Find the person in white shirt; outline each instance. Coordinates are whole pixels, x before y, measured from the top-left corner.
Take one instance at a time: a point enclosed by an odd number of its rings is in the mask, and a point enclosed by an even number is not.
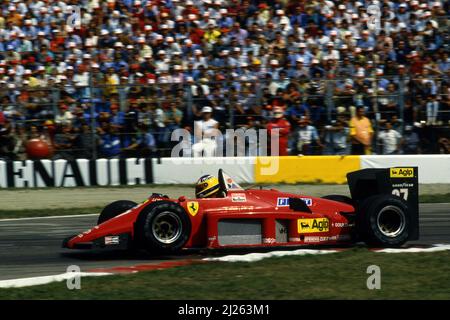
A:
[[[213,109],[209,106],[204,106],[202,109],[202,120],[194,121],[194,145],[192,146],[193,156],[196,157],[201,157],[203,153],[207,157],[215,156],[216,151],[217,147],[217,143],[214,137],[217,137],[218,129],[219,125],[217,121],[212,118],[212,113]]]
[[[386,122],[385,126],[385,130],[380,131],[378,134],[378,139],[382,146],[382,154],[388,155],[393,154],[398,154],[401,138],[401,134],[397,131],[392,128],[392,124],[390,122]]]
[[[71,125],[74,117],[72,113],[68,110],[68,106],[64,104],[61,104],[59,107],[59,113],[55,115],[54,122],[59,125]]]
[[[427,124],[432,125],[436,125],[437,123],[438,116],[439,112],[439,102],[437,99],[437,94],[433,94],[428,97],[428,100],[426,104]]]

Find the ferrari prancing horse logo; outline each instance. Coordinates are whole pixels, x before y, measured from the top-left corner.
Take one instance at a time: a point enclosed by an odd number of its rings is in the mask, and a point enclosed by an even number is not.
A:
[[[189,213],[193,216],[195,216],[198,212],[199,206],[198,202],[194,201],[190,202],[187,202],[187,208]]]

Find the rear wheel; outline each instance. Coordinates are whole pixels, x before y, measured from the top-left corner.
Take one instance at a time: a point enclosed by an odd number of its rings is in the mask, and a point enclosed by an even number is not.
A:
[[[189,218],[184,209],[179,205],[175,203],[167,201],[158,201],[143,210],[136,224],[136,233],[141,246],[153,253],[172,253],[181,249],[189,239],[191,231],[191,223]]]
[[[114,202],[113,202],[104,207],[104,208],[100,214],[97,224],[100,224],[115,217],[128,210],[136,206],[138,204],[134,202],[127,200],[119,200]]]
[[[401,198],[391,195],[375,195],[364,200],[358,210],[357,219],[357,230],[362,239],[369,245],[384,246],[400,246],[408,240],[410,229],[410,220],[407,203]]]

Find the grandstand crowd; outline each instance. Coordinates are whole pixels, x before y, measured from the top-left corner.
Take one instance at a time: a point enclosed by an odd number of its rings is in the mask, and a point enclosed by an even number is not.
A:
[[[141,0],[5,0],[0,2],[0,159],[27,159],[26,143],[30,139],[42,139],[52,145],[52,158],[132,157],[169,155],[172,145],[171,134],[177,127],[193,131],[197,125],[206,136],[210,130],[231,128],[279,130],[280,154],[395,154],[450,153],[449,131],[450,117],[449,1],[390,0],[316,0]],[[193,136],[194,153],[209,150],[200,137]]]

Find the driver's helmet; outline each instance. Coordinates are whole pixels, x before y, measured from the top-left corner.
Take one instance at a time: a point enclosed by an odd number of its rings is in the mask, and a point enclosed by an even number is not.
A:
[[[218,178],[214,176],[208,174],[203,176],[198,179],[196,186],[196,197],[199,198],[205,198],[214,197],[219,191],[220,187]]]

